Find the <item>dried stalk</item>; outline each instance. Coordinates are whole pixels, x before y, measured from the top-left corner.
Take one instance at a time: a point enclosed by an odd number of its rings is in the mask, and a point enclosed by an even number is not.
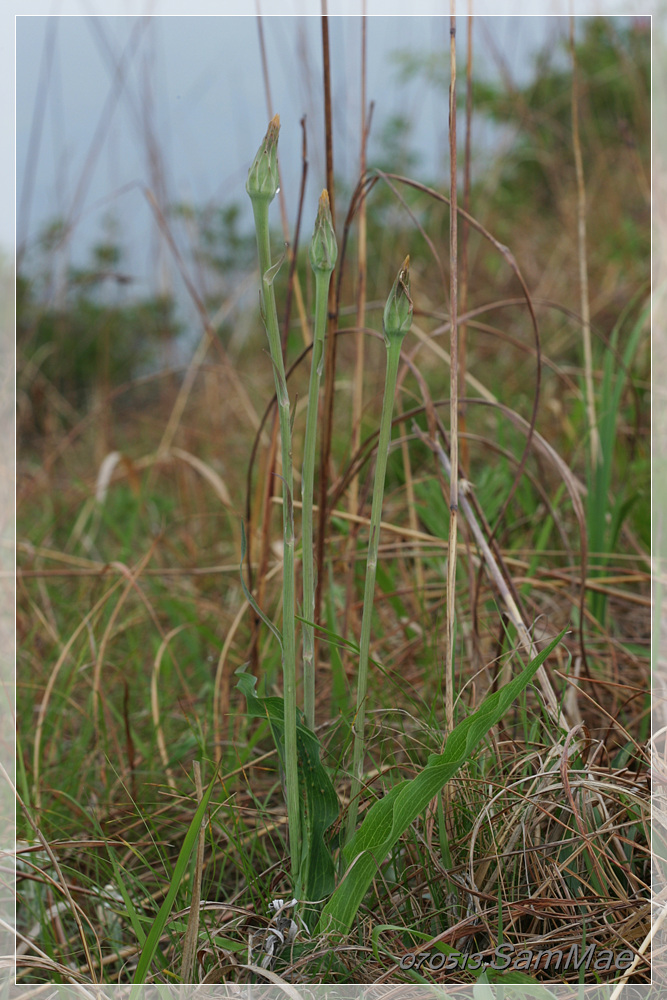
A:
[[[450,513],[447,588],[446,657],[445,696],[446,732],[451,732],[454,727],[453,699],[454,677],[455,614],[458,495],[458,377],[458,295],[457,198],[456,96],[456,19],[454,15],[455,5],[452,0],[450,20],[450,77],[449,100],[450,176],[450,402]]]

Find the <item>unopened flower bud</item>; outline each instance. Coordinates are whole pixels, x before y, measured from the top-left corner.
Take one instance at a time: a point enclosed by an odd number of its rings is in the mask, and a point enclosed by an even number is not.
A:
[[[313,236],[309,250],[310,262],[314,271],[321,271],[327,273],[333,272],[337,258],[337,246],[331,213],[328,193],[325,188],[320,197],[317,216]]]
[[[409,330],[412,324],[413,306],[409,286],[409,256],[407,256],[399,271],[386,303],[383,320],[385,342],[389,345],[391,341],[398,339],[402,340]]]
[[[247,194],[253,199],[272,201],[279,189],[279,179],[277,153],[277,147],[280,124],[279,116],[275,115],[269,124],[267,132],[254,160],[250,168],[246,185]]]

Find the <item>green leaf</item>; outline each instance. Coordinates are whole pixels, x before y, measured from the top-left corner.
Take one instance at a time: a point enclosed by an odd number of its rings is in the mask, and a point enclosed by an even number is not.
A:
[[[316,933],[347,934],[350,929],[359,906],[379,866],[400,837],[434,797],[469,758],[482,739],[501,718],[515,699],[526,687],[540,666],[565,634],[565,629],[514,679],[500,690],[488,696],[477,711],[458,725],[447,739],[443,753],[431,756],[425,768],[415,778],[400,782],[370,808],[361,826],[342,853],[348,871],[322,912]]]
[[[264,284],[267,288],[272,286],[287,256],[287,252],[285,248],[280,257],[265,273],[263,279]]]
[[[301,717],[297,722],[297,750],[299,766],[299,789],[305,842],[303,846],[300,882],[307,901],[313,902],[321,900],[332,893],[335,883],[335,869],[333,859],[325,838],[326,832],[339,816],[339,805],[336,793],[328,773],[321,761],[321,747],[316,735],[304,726]],[[284,699],[277,697],[258,697],[255,692],[257,679],[242,668],[236,671],[239,680],[237,686],[246,699],[248,714],[252,717],[268,719],[284,769]]]

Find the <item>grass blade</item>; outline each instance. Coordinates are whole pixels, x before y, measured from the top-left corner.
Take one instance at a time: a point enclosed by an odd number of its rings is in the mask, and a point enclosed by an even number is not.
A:
[[[130,994],[130,1000],[136,1000],[139,992],[138,988],[142,983],[152,961],[193,850],[197,842],[201,825],[210,799],[215,782],[215,777],[210,783],[194,815],[187,832],[177,860],[167,894],[148,934],[133,980],[133,987]]]

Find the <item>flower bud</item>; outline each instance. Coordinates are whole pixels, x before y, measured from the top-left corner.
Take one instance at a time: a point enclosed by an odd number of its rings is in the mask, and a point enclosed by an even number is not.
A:
[[[389,346],[390,342],[397,339],[402,340],[409,330],[412,324],[413,306],[409,288],[409,256],[407,256],[399,271],[386,303],[383,320],[385,343]]]
[[[270,203],[277,193],[279,186],[279,179],[277,155],[277,147],[280,124],[279,116],[275,115],[269,124],[267,132],[248,173],[246,189],[251,199],[265,200]]]
[[[337,246],[331,213],[328,193],[325,188],[320,197],[317,216],[313,236],[309,250],[310,261],[313,270],[328,273],[333,272],[337,258]]]

